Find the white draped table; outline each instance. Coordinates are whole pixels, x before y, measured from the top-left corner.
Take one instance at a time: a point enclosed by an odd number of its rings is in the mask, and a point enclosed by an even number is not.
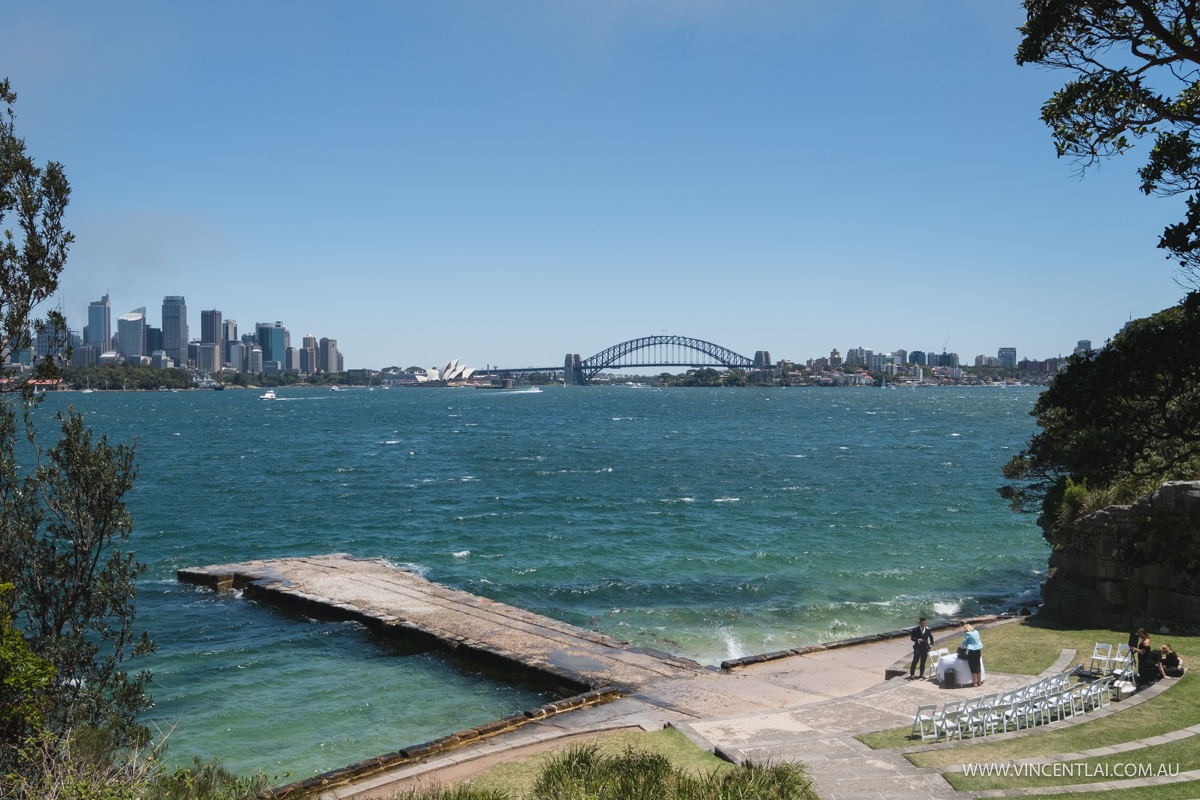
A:
[[[970,668],[967,660],[958,658],[954,655],[947,655],[940,659],[937,666],[937,676],[939,683],[944,683],[945,674],[949,671],[953,670],[958,685],[971,685],[972,681]],[[986,679],[986,668],[981,661],[981,678]]]

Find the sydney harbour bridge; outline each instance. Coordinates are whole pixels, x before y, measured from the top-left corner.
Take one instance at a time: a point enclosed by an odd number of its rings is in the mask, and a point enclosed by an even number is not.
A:
[[[582,360],[579,354],[567,354],[562,366],[509,369],[490,368],[490,374],[502,378],[526,377],[534,372],[561,379],[568,385],[585,385],[603,370],[642,367],[667,367],[743,369],[770,366],[770,357],[766,351],[758,351],[754,360],[723,347],[707,341],[676,335],[655,335],[622,342]]]

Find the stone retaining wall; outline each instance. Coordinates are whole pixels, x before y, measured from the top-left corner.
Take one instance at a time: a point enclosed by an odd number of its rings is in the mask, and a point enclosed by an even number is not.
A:
[[[1050,574],[1041,587],[1044,602],[1040,613],[1075,624],[1088,624],[1133,630],[1141,626],[1153,631],[1162,627],[1181,632],[1200,629],[1200,482],[1169,482],[1152,496],[1127,506],[1112,506],[1069,523],[1053,535],[1054,550],[1049,560]]]

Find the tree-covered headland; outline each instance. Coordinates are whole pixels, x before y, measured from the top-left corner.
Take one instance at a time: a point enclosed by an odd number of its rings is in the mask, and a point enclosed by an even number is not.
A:
[[[1067,82],[1043,105],[1041,117],[1050,129],[1059,156],[1072,159],[1081,171],[1143,144],[1147,157],[1138,172],[1144,194],[1184,198],[1183,218],[1167,226],[1156,243],[1179,268],[1179,283],[1200,288],[1200,35],[1196,0],[1101,0],[1026,0],[1027,19],[1016,57],[1018,63],[1055,68],[1069,73]],[[1020,510],[1040,511],[1047,535],[1075,516],[1151,493],[1166,480],[1200,478],[1200,295],[1192,291],[1177,305],[1131,323],[1096,352],[1073,358],[1032,410],[1040,429],[1024,450],[1003,467],[1005,476],[1013,483],[1000,490]]]

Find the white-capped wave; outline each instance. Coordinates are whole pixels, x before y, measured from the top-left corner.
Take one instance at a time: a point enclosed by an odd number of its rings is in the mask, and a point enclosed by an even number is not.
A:
[[[741,498],[733,497],[728,497],[726,498],[717,498],[712,501],[718,503],[733,502],[739,502]]]
[[[454,552],[451,555],[456,558],[463,558],[469,556],[472,552],[469,550],[464,550],[460,551]]]
[[[935,602],[932,606],[935,613],[941,616],[953,616],[961,611],[961,604],[956,602]]]

